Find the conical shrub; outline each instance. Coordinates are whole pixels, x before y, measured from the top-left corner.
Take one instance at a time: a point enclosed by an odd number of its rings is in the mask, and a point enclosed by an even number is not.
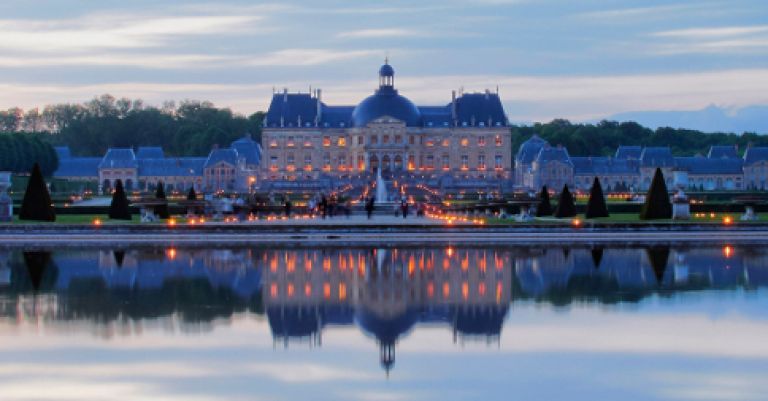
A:
[[[166,202],[160,205],[155,206],[154,212],[159,218],[166,219],[170,217],[167,204],[166,197],[164,190],[164,184],[161,182],[159,182],[156,190],[155,197],[156,199],[166,201]]]
[[[609,217],[609,215],[601,184],[598,178],[595,177],[591,188],[586,210],[585,217],[589,219],[594,218]]]
[[[187,195],[187,200],[197,200],[197,195],[195,190],[194,187],[190,187],[190,188]]]
[[[576,209],[573,197],[566,184],[560,194],[557,207],[555,211],[555,217],[560,218],[565,218],[572,217],[576,216]]]
[[[654,176],[639,217],[643,220],[664,219],[670,219],[672,216],[672,207],[663,174],[660,168],[656,168]]]
[[[47,221],[52,222],[56,220],[56,217],[51,198],[47,188],[38,163],[35,163],[32,170],[21,206],[19,217],[22,220]]]
[[[539,201],[536,212],[536,217],[542,217],[551,216],[553,212],[552,208],[548,189],[546,185],[544,185],[541,190],[539,197]]]
[[[116,182],[115,188],[109,210],[109,219],[129,220],[132,219],[129,206],[129,201],[125,192],[122,181],[118,179]]]

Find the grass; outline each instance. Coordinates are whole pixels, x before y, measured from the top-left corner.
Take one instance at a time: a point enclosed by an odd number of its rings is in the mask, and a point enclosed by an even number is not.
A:
[[[118,224],[140,224],[140,216],[134,215],[131,221],[125,220],[110,220],[107,215],[93,214],[84,214],[82,215],[78,214],[76,215],[57,215],[55,223],[47,222],[27,220],[19,220],[17,216],[11,224],[19,225],[30,224],[48,225],[55,224],[82,224],[89,225],[94,223],[94,221],[98,219],[103,225]],[[6,225],[10,223],[0,223],[0,225]]]
[[[694,215],[690,220],[673,220],[669,219],[655,220],[640,220],[639,215],[635,213],[616,213],[604,218],[586,219],[582,214],[575,216],[584,223],[604,223],[609,224],[613,223],[617,224],[630,223],[646,223],[650,224],[655,223],[698,224],[706,223],[715,224],[724,224],[724,220],[729,217],[734,225],[744,224],[759,223],[768,221],[768,213],[758,214],[759,219],[755,221],[749,222],[740,221],[740,213],[703,214],[698,216]],[[512,218],[503,219],[495,217],[485,219],[487,224],[530,224],[541,225],[564,224],[571,224],[575,218],[566,218],[558,219],[553,217],[544,219],[538,218],[530,222],[524,223],[518,223]]]

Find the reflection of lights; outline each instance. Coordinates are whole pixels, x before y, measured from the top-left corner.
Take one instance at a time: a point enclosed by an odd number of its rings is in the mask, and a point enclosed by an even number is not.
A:
[[[434,283],[430,282],[429,282],[427,286],[427,294],[429,298],[433,298],[434,294]]]
[[[480,296],[485,296],[486,292],[486,287],[485,283],[481,282],[478,285],[478,292]]]
[[[331,288],[329,283],[324,283],[323,286],[323,295],[325,299],[329,299],[331,295]]]
[[[452,257],[454,253],[454,249],[452,247],[448,247],[446,251],[448,257]]]
[[[496,302],[499,303],[501,302],[501,299],[503,287],[501,282],[498,282],[496,286]]]
[[[727,258],[728,258],[732,257],[734,253],[734,249],[729,245],[725,245],[727,246],[724,246],[722,251],[724,256]]]
[[[167,223],[170,226],[175,226],[176,224],[176,220],[174,219],[169,219]]]
[[[443,291],[443,296],[444,298],[448,298],[450,294],[450,287],[449,283],[444,283],[443,286],[442,293]]]
[[[306,297],[310,297],[312,293],[312,288],[310,283],[306,283],[304,287],[304,292]]]
[[[717,215],[713,212],[711,213],[710,213],[709,217],[711,218],[715,218],[716,216]]]
[[[290,282],[287,286],[287,295],[288,297],[292,297],[294,294],[295,289],[293,284],[291,283]]]
[[[346,284],[344,283],[339,283],[339,288],[338,286],[339,292],[338,296],[340,301],[342,301],[346,299]]]
[[[462,298],[465,300],[467,300],[469,295],[469,287],[467,282],[463,282],[461,288],[462,294]]]
[[[176,258],[177,254],[177,252],[175,248],[169,248],[166,252],[169,259],[173,260]]]
[[[276,283],[272,283],[270,286],[270,296],[273,298],[277,297],[278,293],[278,288]]]

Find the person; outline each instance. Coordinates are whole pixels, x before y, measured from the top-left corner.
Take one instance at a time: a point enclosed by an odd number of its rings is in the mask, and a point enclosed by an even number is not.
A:
[[[290,200],[288,199],[286,199],[284,206],[285,217],[290,217],[292,205]]]
[[[323,219],[327,218],[326,217],[328,206],[328,201],[324,194],[321,194],[320,207],[320,212]]]
[[[404,219],[407,217],[408,212],[408,208],[409,206],[407,200],[403,199],[401,202],[401,206],[402,216]]]
[[[351,214],[352,205],[351,204],[351,200],[347,199],[345,203],[345,214],[347,218],[348,220]]]
[[[367,218],[370,219],[372,218],[372,214],[374,210],[374,202],[375,202],[373,197],[368,197],[366,200],[365,209],[367,214]]]
[[[399,216],[401,209],[402,209],[400,205],[399,205],[395,202],[393,202],[393,204],[394,216],[397,217]]]

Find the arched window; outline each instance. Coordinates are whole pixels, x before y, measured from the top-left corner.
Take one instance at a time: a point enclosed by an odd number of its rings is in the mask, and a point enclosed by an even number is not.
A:
[[[394,170],[397,171],[401,171],[403,166],[403,160],[401,155],[396,155],[394,158]]]
[[[385,171],[389,171],[390,169],[390,159],[388,155],[384,155],[382,158],[382,170]]]
[[[369,159],[369,162],[371,170],[375,172],[378,169],[379,165],[379,160],[377,156],[375,155],[371,155]]]

